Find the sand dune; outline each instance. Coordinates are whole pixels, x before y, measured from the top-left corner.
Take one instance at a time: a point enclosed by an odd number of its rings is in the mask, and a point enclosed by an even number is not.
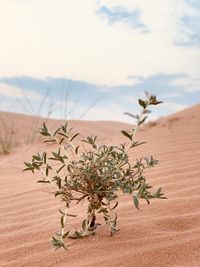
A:
[[[111,239],[105,225],[101,228],[96,236],[80,240],[72,245],[69,251],[59,250],[55,252],[50,243],[51,236],[57,229],[59,225],[59,215],[57,211],[60,204],[58,200],[53,197],[49,186],[42,186],[36,183],[37,177],[29,173],[22,173],[23,162],[30,160],[32,154],[43,149],[37,139],[33,145],[27,145],[23,142],[28,133],[28,129],[31,129],[31,117],[15,114],[3,113],[11,122],[15,123],[17,140],[21,139],[20,144],[10,155],[0,157],[0,184],[1,188],[0,203],[0,235],[1,239],[0,252],[0,266],[42,266],[68,266],[72,267],[85,266],[141,266],[167,266],[178,267],[200,266],[200,124],[200,104],[165,118],[161,118],[153,124],[147,124],[143,130],[139,132],[138,139],[148,142],[133,152],[130,156],[134,159],[139,155],[153,155],[160,160],[160,164],[148,173],[149,180],[156,188],[162,186],[163,190],[168,198],[167,200],[153,200],[149,206],[141,202],[141,211],[136,210],[133,206],[131,197],[124,195],[120,196],[120,203],[118,209],[120,231]],[[117,143],[122,139],[120,131],[123,127],[127,129],[130,125],[114,122],[81,122],[75,121],[70,123],[84,134],[91,133],[98,134],[100,142]],[[85,215],[82,207],[74,207],[74,212],[81,215],[69,222],[69,228],[75,226]],[[47,121],[52,127],[56,125],[57,121]],[[43,119],[38,119],[35,127],[41,123]]]

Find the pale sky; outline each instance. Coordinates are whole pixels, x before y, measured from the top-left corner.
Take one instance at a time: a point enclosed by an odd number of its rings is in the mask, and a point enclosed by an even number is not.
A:
[[[85,114],[84,119],[99,119],[126,120],[121,114],[125,111],[134,111],[137,97],[141,95],[144,90],[149,90],[159,96],[165,103],[160,111],[156,112],[155,117],[175,112],[200,101],[200,0],[104,0],[100,1],[88,0],[0,0],[0,110],[27,112],[19,106],[19,98],[28,109],[34,111],[48,88],[50,97],[47,101],[50,105],[53,98],[55,107],[55,117],[59,117],[63,112],[60,107],[64,105],[62,96],[68,99],[68,111],[72,112],[74,106],[74,118],[79,118],[92,104],[93,108]],[[27,97],[33,102],[33,107],[28,106]],[[46,109],[41,115],[45,115]],[[99,102],[93,103],[100,98]]]

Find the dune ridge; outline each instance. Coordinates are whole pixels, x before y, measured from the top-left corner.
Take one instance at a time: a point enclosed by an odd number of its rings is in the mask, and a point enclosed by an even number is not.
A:
[[[152,200],[150,207],[141,201],[141,212],[134,209],[131,196],[121,195],[119,203],[118,211],[120,231],[111,239],[105,225],[100,229],[95,237],[87,238],[74,243],[67,252],[63,250],[54,252],[50,242],[51,236],[59,226],[59,215],[57,211],[60,206],[59,201],[50,194],[53,190],[48,186],[42,186],[36,183],[37,177],[29,173],[22,172],[24,161],[30,160],[32,154],[44,148],[38,141],[31,145],[25,145],[18,147],[9,155],[0,157],[0,184],[1,188],[0,203],[0,235],[1,239],[0,252],[0,266],[68,266],[72,267],[85,266],[139,266],[150,266],[195,267],[200,266],[200,137],[200,104],[159,120],[152,125],[148,124],[139,133],[137,139],[146,141],[147,143],[133,151],[130,156],[134,159],[140,155],[147,156],[151,155],[160,160],[160,164],[147,173],[150,182],[157,188],[161,186],[168,199],[164,200]],[[115,144],[122,140],[120,133],[121,127],[130,128],[128,124],[113,122],[77,122],[71,122],[84,135],[91,132],[99,135],[100,142],[106,142],[110,144]],[[31,119],[25,116],[16,114],[6,114],[11,122],[17,121],[19,136],[27,134],[27,132],[20,134],[20,129],[25,122],[27,126]],[[70,221],[69,228],[74,227],[85,215],[82,207],[74,206],[74,212],[80,216]],[[59,121],[49,119],[48,123],[55,125]]]

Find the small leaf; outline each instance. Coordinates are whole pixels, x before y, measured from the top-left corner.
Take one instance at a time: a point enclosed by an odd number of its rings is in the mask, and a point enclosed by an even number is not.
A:
[[[61,218],[61,227],[64,228],[64,216],[65,216],[64,214]]]
[[[37,183],[50,183],[50,181],[44,180],[38,180]]]
[[[71,231],[67,231],[66,233],[62,235],[63,240],[64,239],[67,238],[70,232]]]
[[[133,198],[134,204],[137,209],[139,209],[139,202],[137,197],[135,196],[133,196]]]
[[[62,215],[66,215],[65,214],[60,208],[59,211]]]
[[[127,115],[133,118],[138,119],[139,116],[138,115],[134,115],[128,112],[124,112],[124,115]]]
[[[34,159],[32,160],[40,161],[42,159],[38,156],[34,155],[32,158]]]
[[[127,132],[124,130],[120,131],[122,132],[122,134],[131,140],[132,140],[132,135],[131,135]]]
[[[43,154],[43,160],[46,165],[47,156],[47,153],[45,151]]]
[[[62,138],[61,139],[59,143],[61,146],[62,142],[66,139],[64,137]]]
[[[49,169],[47,165],[46,170],[46,175],[47,177],[49,173]]]
[[[57,196],[62,194],[62,192],[60,191],[56,191],[58,192],[55,192],[54,196],[57,197]]]
[[[77,217],[77,215],[69,214],[67,213],[66,215],[70,217]]]
[[[53,136],[54,136],[62,129],[60,127],[54,132]]]
[[[157,101],[157,100],[153,102],[152,101],[151,105],[157,105],[163,103],[163,101]]]
[[[61,242],[53,236],[52,237],[53,241],[56,242]]]
[[[79,146],[77,146],[75,150],[75,153],[78,154],[78,152]]]
[[[140,106],[141,106],[145,109],[147,105],[146,106],[146,102],[141,99],[138,100]]]
[[[69,138],[69,136],[65,134],[61,133],[57,133],[60,135],[66,137],[64,138]]]
[[[111,210],[114,210],[118,205],[118,201],[116,201],[116,203]]]
[[[140,142],[136,141],[132,143],[130,147],[131,148],[141,145],[147,143],[145,142]]]
[[[66,165],[65,164],[61,166],[56,172],[59,173]]]
[[[158,189],[156,193],[156,195],[160,195],[162,188],[161,187],[159,188]]]
[[[70,140],[71,141],[72,141],[81,133],[78,133],[74,135]]]
[[[145,121],[148,117],[149,116],[145,116],[143,119],[138,122],[138,126],[144,123]]]
[[[79,238],[80,238],[84,237],[77,231],[75,231],[75,235]]]

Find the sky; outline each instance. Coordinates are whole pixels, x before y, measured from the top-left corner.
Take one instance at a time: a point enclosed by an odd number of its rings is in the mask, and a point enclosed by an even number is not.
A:
[[[144,96],[145,89],[156,96],[165,103],[155,108],[150,119],[155,119],[178,111],[200,102],[200,0],[100,0],[0,0],[0,110],[52,117],[57,118],[94,120],[113,120],[131,122],[129,117],[123,115],[124,112],[137,113],[139,109],[137,99]]]

